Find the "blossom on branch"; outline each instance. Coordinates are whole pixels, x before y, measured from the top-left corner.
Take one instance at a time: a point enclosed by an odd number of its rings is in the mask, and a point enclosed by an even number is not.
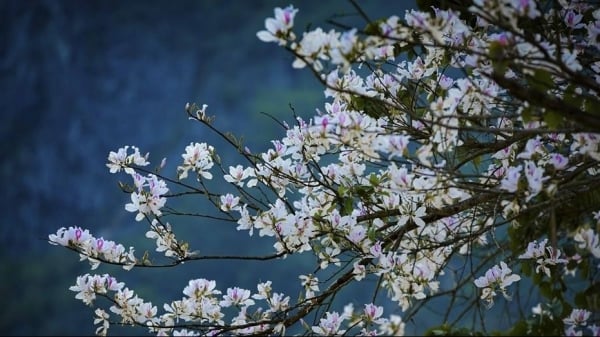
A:
[[[486,271],[485,275],[475,279],[474,283],[477,287],[482,289],[482,293],[481,298],[487,302],[489,307],[493,306],[497,290],[500,291],[505,298],[510,300],[511,297],[507,294],[506,288],[515,282],[519,281],[521,278],[519,275],[513,274],[511,270],[504,261],[501,261],[499,266],[495,265],[490,269]]]
[[[202,177],[206,179],[212,179],[212,175],[208,170],[212,168],[213,164],[213,160],[212,156],[214,151],[213,147],[204,143],[191,142],[185,149],[185,153],[181,155],[183,159],[183,164],[177,167],[178,175],[179,180],[187,178],[189,169],[197,173],[199,178]]]
[[[139,151],[139,148],[135,146],[123,146],[125,147],[119,148],[117,152],[112,151],[109,153],[108,160],[109,162],[105,165],[110,169],[110,173],[117,173],[123,169],[127,174],[134,174],[134,169],[130,166],[134,165],[139,166],[146,166],[150,163],[147,160],[149,153],[142,157]],[[130,147],[133,151],[133,154],[128,154],[128,150]]]
[[[233,137],[214,128],[204,106],[186,105],[189,116],[227,140],[246,164],[224,165],[213,147],[204,142],[189,142],[173,179],[146,171],[147,160],[136,147],[125,147],[110,153],[107,164],[112,174],[124,170],[134,182],[120,187],[131,195],[125,209],[151,225],[145,236],[155,241],[156,251],[170,258],[168,266],[200,260],[237,257],[192,255],[187,244],[176,239],[171,217],[188,215],[232,223],[237,230],[254,231],[271,246],[272,255],[236,258],[278,261],[293,256],[306,256],[297,273],[300,281],[289,285],[295,293],[274,292],[271,280],[262,280],[254,287],[232,285],[222,292],[213,280],[194,278],[185,285],[182,298],[164,304],[161,316],[156,306],[106,276],[82,276],[72,288],[86,305],[95,305],[98,297],[109,297],[110,312],[122,323],[146,325],[150,332],[162,335],[283,334],[297,326],[306,334],[333,335],[398,335],[438,298],[450,299],[454,305],[443,308],[444,317],[473,317],[472,333],[488,329],[477,302],[483,299],[491,308],[498,293],[509,299],[508,286],[523,288],[521,277],[530,277],[532,288],[550,299],[549,311],[534,308],[535,319],[561,319],[566,329],[549,325],[553,333],[579,334],[584,323],[594,334],[599,331],[584,299],[593,294],[600,251],[598,201],[600,197],[600,123],[596,112],[600,104],[600,10],[582,1],[474,0],[468,6],[448,1],[447,9],[427,8],[372,21],[354,4],[368,24],[363,28],[339,24],[328,30],[319,27],[305,30],[298,41],[294,32],[296,7],[276,8],[256,37],[263,42],[276,43],[292,54],[292,68],[308,68],[322,84],[327,102],[312,116],[294,116],[293,123],[281,122],[285,132],[259,153],[250,153]],[[50,243],[74,249],[96,269],[101,261],[132,267],[152,265],[146,253],[140,262],[121,245],[95,236],[77,226],[49,235]],[[175,209],[175,203],[165,210],[166,198],[202,194],[201,212]],[[364,306],[344,302],[343,289],[351,284],[372,290]],[[106,334],[110,318],[106,311],[96,311],[97,333]],[[209,181],[215,172],[220,172],[229,190],[212,189]],[[433,334],[465,333],[446,321]],[[196,175],[198,187],[183,182],[191,172]],[[486,271],[485,266],[493,259],[504,259]],[[581,283],[564,282],[563,276],[576,277]],[[585,306],[570,313],[552,308],[572,308]],[[384,307],[397,313],[384,318]],[[505,261],[517,261],[512,270]],[[508,332],[518,333],[519,323]]]

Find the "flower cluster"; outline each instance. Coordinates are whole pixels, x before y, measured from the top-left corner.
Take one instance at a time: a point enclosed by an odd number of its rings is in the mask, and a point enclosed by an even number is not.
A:
[[[103,238],[97,238],[90,234],[89,230],[78,227],[70,227],[68,228],[62,227],[54,234],[49,234],[49,243],[55,245],[59,245],[73,249],[80,253],[81,260],[88,259],[92,270],[96,269],[99,265],[101,261],[123,265],[124,269],[128,270],[134,267],[137,261],[134,255],[134,249],[132,246],[127,251],[124,246]]]
[[[149,155],[148,153],[143,157],[141,156],[138,148],[132,145],[133,153],[128,155],[129,146],[119,148],[117,152],[111,151],[108,156],[108,162],[106,165],[110,170],[111,173],[116,173],[122,170],[132,177],[134,187],[129,191],[131,202],[125,205],[126,210],[133,213],[137,212],[136,217],[136,221],[140,221],[146,217],[151,215],[158,216],[162,215],[161,208],[166,204],[166,199],[164,196],[168,191],[166,182],[154,174],[142,175],[136,171],[136,167],[142,167],[150,164],[147,160]],[[160,167],[164,166],[164,160]]]
[[[169,257],[173,257],[177,259],[185,259],[191,255],[188,245],[180,242],[176,239],[171,226],[168,222],[163,225],[156,219],[152,219],[151,230],[147,231],[145,237],[156,240],[156,252],[164,252],[165,256]]]
[[[380,306],[377,306],[372,303],[364,304],[363,310],[356,312],[353,305],[349,304],[344,307],[344,311],[341,314],[335,311],[331,312],[326,312],[324,318],[321,318],[318,325],[311,327],[312,333],[321,336],[333,336],[344,335],[348,330],[342,329],[342,325],[346,320],[347,327],[360,327],[359,334],[365,336],[377,336],[381,335],[394,336],[400,336],[404,335],[405,324],[399,315],[392,315],[388,318],[382,317],[384,309]]]
[[[131,202],[125,205],[126,210],[133,213],[137,212],[135,219],[137,221],[141,221],[147,216],[153,215],[158,216],[162,215],[161,208],[166,204],[166,198],[163,196],[169,191],[164,180],[160,179],[154,174],[150,174],[146,177],[134,172],[132,175],[136,189],[131,194]]]
[[[185,148],[185,152],[182,156],[183,160],[183,164],[177,168],[179,180],[187,178],[189,169],[197,173],[198,177],[202,177],[206,179],[212,179],[212,175],[209,171],[213,165],[212,155],[214,151],[213,147],[204,143],[196,143],[192,142]]]
[[[110,173],[115,173],[119,172],[123,170],[128,174],[132,174],[135,172],[132,166],[134,165],[139,166],[146,166],[150,163],[147,162],[148,154],[142,157],[139,151],[139,148],[135,146],[131,146],[134,153],[128,154],[128,150],[130,146],[123,146],[125,147],[119,148],[117,152],[112,151],[109,153],[108,160],[109,162],[105,165],[110,169]]]
[[[578,330],[578,328],[586,327],[590,331],[592,336],[596,336],[600,335],[600,327],[594,324],[587,326],[588,320],[592,314],[590,311],[583,309],[573,308],[569,316],[563,319],[565,326],[564,336],[582,336],[582,330]]]
[[[519,259],[534,259],[537,265],[535,270],[538,274],[542,270],[549,278],[551,275],[551,271],[549,266],[555,266],[561,264],[566,264],[568,260],[560,257],[561,255],[561,251],[550,246],[547,246],[548,239],[545,239],[540,242],[534,241],[529,243],[526,252],[518,256]]]
[[[234,318],[232,324],[237,325],[246,325],[250,327],[238,329],[238,333],[246,334],[259,332],[265,327],[260,324],[248,324],[268,318],[272,314],[285,311],[288,307],[289,297],[285,297],[280,293],[272,293],[270,282],[259,284],[257,293],[251,296],[250,291],[236,287],[228,288],[225,295],[220,296],[221,291],[216,288],[216,281],[204,279],[190,280],[188,284],[183,290],[184,297],[163,306],[164,314],[158,315],[157,307],[142,299],[122,283],[107,275],[92,275],[86,274],[77,278],[76,284],[69,289],[77,293],[76,298],[81,300],[88,305],[92,305],[97,295],[111,298],[114,304],[110,308],[110,312],[120,317],[122,324],[139,324],[148,327],[149,331],[160,335],[171,333],[175,336],[189,330],[184,329],[174,330],[173,326],[181,321],[191,324],[223,324],[223,309],[232,306],[238,308],[240,314]],[[253,298],[266,301],[267,309],[256,319],[251,319],[246,315],[249,307],[255,304]],[[96,324],[102,324],[97,331],[105,334],[108,329],[106,325],[110,316],[103,309],[98,309]],[[214,328],[212,332],[217,333],[218,329]],[[163,328],[168,325],[172,328]],[[257,310],[258,314],[263,310]]]

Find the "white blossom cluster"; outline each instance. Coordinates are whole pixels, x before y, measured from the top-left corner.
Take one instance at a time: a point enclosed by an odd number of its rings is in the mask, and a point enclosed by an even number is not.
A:
[[[559,104],[575,92],[583,97],[576,108],[584,115],[588,102],[598,102],[598,91],[573,87],[572,81],[587,78],[589,87],[600,86],[600,58],[583,68],[589,51],[600,52],[600,10],[579,2],[558,1],[556,9],[538,8],[538,2],[509,0],[473,1],[470,11],[478,21],[468,25],[453,10],[411,11],[371,23],[372,34],[363,34],[356,29],[341,32],[317,28],[298,37],[293,31],[296,7],[277,8],[256,37],[265,42],[276,43],[294,53],[293,68],[310,67],[323,82],[328,103],[311,118],[298,118],[266,152],[252,155],[251,164],[222,167],[223,180],[238,191],[215,196],[201,189],[219,210],[236,221],[237,229],[273,239],[273,253],[282,256],[304,253],[315,255],[318,271],[339,271],[339,283],[322,281],[314,274],[299,273],[301,297],[272,292],[271,280],[258,284],[256,293],[238,286],[219,291],[214,280],[190,279],[182,299],[163,305],[164,314],[110,277],[83,275],[71,289],[82,302],[91,305],[98,294],[112,297],[111,312],[121,318],[121,323],[142,325],[158,335],[235,334],[284,334],[298,312],[311,313],[344,283],[375,280],[388,300],[404,314],[421,301],[439,293],[451,259],[457,255],[467,257],[478,249],[490,251],[497,247],[496,228],[504,224],[513,228],[535,225],[522,221],[529,211],[547,215],[549,227],[556,225],[553,210],[566,195],[593,187],[573,185],[576,177],[598,181],[600,154],[600,134],[570,127],[550,109],[529,103],[524,96],[517,105],[508,96],[520,94],[510,90],[521,79],[538,79],[546,99]],[[572,267],[584,258],[600,260],[600,243],[596,230],[599,211],[587,215],[587,226],[559,234],[579,249],[575,256],[557,247],[557,238],[549,233],[532,241],[509,262],[499,253],[492,267],[468,279],[490,308],[499,293],[510,301],[508,288],[522,279],[514,266],[532,260],[537,274],[550,278],[559,270],[575,275]],[[136,147],[125,147],[109,154],[107,166],[113,174],[122,170],[132,177],[131,202],[124,207],[139,221],[146,219],[151,225],[146,237],[156,241],[156,250],[180,263],[194,258],[187,245],[176,240],[171,225],[162,220],[168,189],[166,181],[156,174],[140,175],[140,168],[149,164]],[[339,310],[326,310],[314,326],[304,322],[307,332],[322,335],[339,335],[351,332],[363,335],[403,335],[406,326],[400,314],[383,317],[383,306],[369,302],[356,312],[352,303]],[[50,236],[50,242],[76,249],[96,267],[100,261],[136,265],[132,249],[126,254],[120,245],[92,237],[87,230],[70,227]],[[214,148],[206,143],[191,142],[182,155],[183,163],[177,167],[177,180],[181,185],[191,170],[199,182],[213,179],[213,168],[220,165]],[[541,18],[561,29],[552,41],[525,31],[522,22]],[[588,319],[589,314],[576,308],[565,320],[567,335]],[[99,335],[108,333],[109,314],[100,308],[96,312]],[[411,58],[399,58],[401,51],[417,43],[424,52]],[[269,190],[273,197],[259,207],[253,194]],[[210,125],[205,106],[190,117]],[[480,203],[495,209],[483,212]]]

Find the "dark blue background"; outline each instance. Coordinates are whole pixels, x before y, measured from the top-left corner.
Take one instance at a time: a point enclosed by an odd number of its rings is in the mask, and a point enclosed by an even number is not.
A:
[[[261,43],[254,34],[264,28],[264,19],[273,15],[273,8],[288,6],[289,1],[103,1],[0,0],[0,98],[2,111],[0,120],[2,199],[0,206],[1,217],[0,332],[9,335],[77,335],[93,333],[92,310],[80,303],[68,289],[78,275],[90,271],[86,263],[78,263],[78,255],[46,243],[47,236],[59,228],[77,225],[91,229],[94,234],[128,245],[135,245],[146,229],[146,224],[134,222],[134,215],[122,209],[129,196],[117,189],[117,180],[126,178],[109,174],[105,165],[108,152],[124,145],[137,145],[156,164],[167,157],[166,173],[173,177],[185,145],[192,141],[218,142],[200,126],[187,120],[184,107],[187,102],[207,103],[209,114],[216,114],[218,127],[244,136],[249,147],[256,151],[266,148],[269,140],[282,137],[281,128],[259,112],[292,122],[291,103],[300,116],[310,116],[324,101],[322,88],[307,70],[299,71],[291,68],[292,57],[277,45]],[[178,299],[188,279],[198,277],[215,278],[225,287],[241,282],[252,288],[260,280],[281,278],[280,285],[301,261],[290,260],[278,273],[266,275],[267,269],[251,264],[240,265],[208,263],[182,267],[178,277],[171,272],[143,271],[122,274],[121,269],[102,266],[96,273],[117,273],[162,310],[161,296]],[[232,227],[214,227],[208,223],[186,228],[204,246],[195,248],[225,252],[230,248],[243,252],[249,240],[246,233],[236,233]],[[298,32],[308,25],[321,26],[333,14],[355,13],[349,1],[301,1],[296,3]],[[403,14],[404,2],[392,5],[387,1],[370,1],[363,6],[375,18],[393,14]]]

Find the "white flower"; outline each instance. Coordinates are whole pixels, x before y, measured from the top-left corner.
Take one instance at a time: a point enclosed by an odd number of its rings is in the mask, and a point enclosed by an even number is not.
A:
[[[257,36],[262,42],[277,42],[281,45],[285,45],[289,30],[292,28],[294,22],[294,18],[298,10],[291,5],[283,9],[278,7],[274,9],[275,18],[267,18],[265,21],[265,26],[266,30],[258,31]],[[293,33],[289,32],[291,41],[294,38]]]
[[[593,229],[589,228],[588,229],[580,228],[576,233],[573,238],[576,243],[577,241],[579,249],[586,249],[590,251],[595,258],[600,258],[600,238],[596,232]],[[597,213],[600,214],[600,212]]]
[[[200,333],[192,330],[185,329],[182,329],[178,330],[174,330],[173,332],[173,336],[200,336]]]
[[[418,198],[408,198],[402,201],[400,208],[401,215],[398,220],[398,226],[404,226],[408,221],[414,222],[417,226],[422,227],[426,225],[422,218],[422,217],[426,216],[426,207],[422,205],[420,206],[418,205],[419,201]]]
[[[507,294],[506,289],[511,284],[520,280],[520,275],[512,274],[510,269],[503,260],[499,266],[495,265],[487,271],[484,276],[480,277],[473,282],[477,287],[482,288],[482,292],[481,299],[487,301],[490,308],[493,304],[493,299],[496,295],[496,291],[501,291],[506,299],[510,299],[510,296]]]
[[[220,294],[220,290],[215,290],[216,285],[216,281],[212,280],[202,279],[194,279],[189,281],[187,286],[184,288],[183,293],[190,298],[198,300],[205,296],[208,296],[216,294]]]
[[[95,325],[102,324],[101,326],[96,329],[96,335],[102,336],[106,336],[107,334],[108,329],[110,325],[109,318],[110,318],[109,314],[104,311],[103,309],[99,308],[97,308],[94,313],[95,313],[96,318],[94,319],[94,323]]]
[[[154,214],[156,216],[162,215],[161,208],[166,204],[166,199],[162,196],[167,193],[168,189],[164,180],[160,179],[155,174],[150,174],[146,177],[142,177],[134,173],[134,180],[138,190],[137,192],[132,192],[130,198],[131,198],[131,202],[125,205],[125,209],[130,212],[139,212],[136,216],[136,221],[141,221],[145,216]],[[148,187],[148,190],[144,190],[144,187]]]
[[[566,168],[569,162],[568,158],[558,153],[552,153],[549,158],[549,162],[553,165],[556,170],[562,170]]]
[[[143,158],[141,155],[138,148],[134,146],[131,146],[133,153],[128,155],[127,153],[130,146],[125,146],[125,147],[118,149],[118,152],[111,151],[108,156],[108,162],[106,165],[109,169],[111,173],[116,173],[123,169],[128,174],[133,174],[134,172],[133,168],[131,168],[132,165],[141,166],[145,166],[149,165],[147,158],[149,154],[146,154]]]
[[[85,275],[77,277],[76,284],[70,287],[69,286],[69,290],[77,292],[75,298],[81,300],[88,305],[92,305],[92,303],[96,297],[96,294],[93,287],[94,286],[93,281],[93,277],[86,273]]]
[[[223,296],[223,300],[219,304],[223,307],[236,306],[240,306],[244,307],[252,305],[255,303],[250,297],[250,291],[248,290],[237,287],[227,288],[227,294]]]
[[[346,317],[342,315],[341,317],[338,312],[326,312],[326,317],[320,319],[320,322],[318,326],[313,326],[312,329],[313,332],[319,335],[325,336],[342,335],[346,330],[340,330],[341,323]]]
[[[353,265],[353,272],[354,278],[358,281],[362,280],[366,275],[366,267],[362,264],[359,263],[359,261],[356,261]]]
[[[547,247],[546,245],[549,239],[545,239],[538,244],[536,240],[529,243],[526,252],[518,256],[519,259],[536,259],[537,266],[536,269],[536,273],[543,271],[550,278],[550,270],[547,265],[555,265],[569,262],[565,259],[560,258],[561,254],[561,251],[552,247]]]
[[[380,328],[381,331],[380,335],[385,336],[404,336],[405,324],[402,320],[401,316],[395,315],[391,315],[389,319],[387,319],[381,323]]]
[[[237,209],[239,208],[238,203],[239,205],[239,197],[236,197],[229,193],[220,197],[221,207],[220,205],[221,210],[227,212],[231,210]]]
[[[304,287],[305,291],[305,298],[311,298],[314,296],[315,292],[320,290],[319,287],[319,282],[318,278],[312,275],[300,275],[299,277],[301,280],[301,285]]]
[[[243,181],[249,177],[254,176],[253,168],[249,167],[244,169],[242,165],[238,165],[236,166],[229,166],[229,175],[224,175],[224,179],[228,182],[233,183],[243,188],[244,184]],[[250,187],[255,186],[257,182],[256,178],[248,182],[247,186]]]
[[[545,247],[548,241],[548,239],[544,239],[539,243],[535,240],[529,243],[525,253],[522,254],[517,258],[522,259],[535,259],[539,257],[544,256],[545,252]]]
[[[383,312],[383,307],[381,306],[377,306],[371,303],[369,304],[365,304],[364,313],[365,316],[367,321],[379,324],[383,321],[380,317],[382,316]]]
[[[520,178],[522,166],[520,165],[516,167],[509,167],[504,178],[502,179],[500,189],[502,189],[512,193],[516,192],[518,189],[518,183]]]
[[[564,324],[578,326],[586,326],[591,313],[590,311],[583,309],[578,309],[576,308],[571,311],[571,314],[567,317],[563,319]]]
[[[181,155],[183,159],[183,164],[177,168],[179,180],[187,178],[189,169],[195,172],[201,177],[208,179],[212,179],[212,174],[208,171],[213,165],[212,153],[214,152],[214,148],[206,143],[199,143],[191,142],[185,149],[185,153]]]
[[[529,160],[525,162],[525,174],[528,184],[530,194],[526,199],[527,202],[541,192],[543,186],[542,185],[545,181],[549,179],[549,177],[544,177],[544,168],[536,166],[534,162]]]

